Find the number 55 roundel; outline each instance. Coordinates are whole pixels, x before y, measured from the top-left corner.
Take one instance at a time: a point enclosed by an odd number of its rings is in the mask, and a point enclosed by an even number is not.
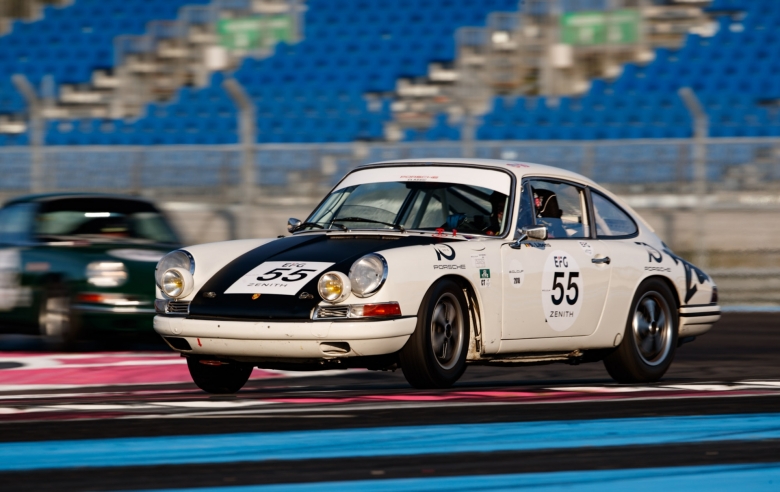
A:
[[[572,326],[579,314],[582,305],[583,287],[580,268],[574,258],[566,252],[558,250],[552,252],[546,261],[542,277],[542,304],[545,311],[545,317],[550,328],[556,331],[564,331]]]
[[[248,272],[226,290],[224,294],[263,294],[294,295],[315,276],[334,264],[326,262],[285,262],[274,261],[263,263]]]

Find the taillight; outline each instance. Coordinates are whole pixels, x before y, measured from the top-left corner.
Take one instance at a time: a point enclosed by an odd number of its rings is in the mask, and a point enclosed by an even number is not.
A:
[[[713,286],[712,291],[711,299],[710,303],[713,304],[717,304],[718,302],[718,290],[716,286]]]

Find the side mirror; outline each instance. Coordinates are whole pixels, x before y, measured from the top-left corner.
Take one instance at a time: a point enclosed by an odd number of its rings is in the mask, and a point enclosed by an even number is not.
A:
[[[536,226],[518,229],[519,236],[515,242],[511,244],[511,248],[517,249],[521,247],[522,242],[529,239],[533,240],[544,241],[548,238],[547,229],[543,224],[539,226]]]
[[[524,228],[522,233],[525,233],[528,239],[543,241],[547,240],[548,236],[547,227],[543,225],[539,225],[531,227]]]
[[[287,228],[288,232],[292,233],[296,231],[301,227],[302,221],[296,218],[290,218],[288,219]]]

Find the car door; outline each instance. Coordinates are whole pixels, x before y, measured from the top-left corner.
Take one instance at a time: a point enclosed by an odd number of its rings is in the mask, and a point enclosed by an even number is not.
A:
[[[24,283],[24,255],[29,244],[29,235],[32,219],[34,215],[35,205],[31,203],[18,203],[7,206],[0,210],[0,331],[8,331],[10,326],[28,321],[29,315],[26,309],[19,309],[29,307],[29,299],[30,289]]]
[[[532,178],[524,182],[520,198],[521,208],[518,218],[518,228],[542,224],[548,228],[548,239],[544,241],[524,241],[519,244],[503,244],[502,249],[502,269],[505,279],[502,288],[502,339],[548,338],[566,336],[585,336],[593,333],[597,328],[608,292],[611,270],[607,245],[597,240],[593,231],[588,190],[581,185],[556,179]]]

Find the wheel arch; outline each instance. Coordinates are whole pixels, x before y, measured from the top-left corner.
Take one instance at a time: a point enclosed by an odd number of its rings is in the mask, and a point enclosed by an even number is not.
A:
[[[669,287],[672,293],[674,299],[675,305],[675,314],[677,314],[681,305],[679,293],[677,287],[671,279],[665,276],[659,275],[653,275],[644,278],[637,286],[637,290],[641,284],[649,280],[659,280]]]
[[[478,291],[474,286],[470,280],[460,275],[452,274],[448,274],[437,279],[436,282],[444,280],[450,280],[456,283],[464,292],[467,302],[467,308],[469,316],[469,325],[470,333],[467,360],[472,360],[479,359],[484,350],[484,344],[482,343],[483,323],[482,303]],[[421,307],[425,304],[422,302]]]

